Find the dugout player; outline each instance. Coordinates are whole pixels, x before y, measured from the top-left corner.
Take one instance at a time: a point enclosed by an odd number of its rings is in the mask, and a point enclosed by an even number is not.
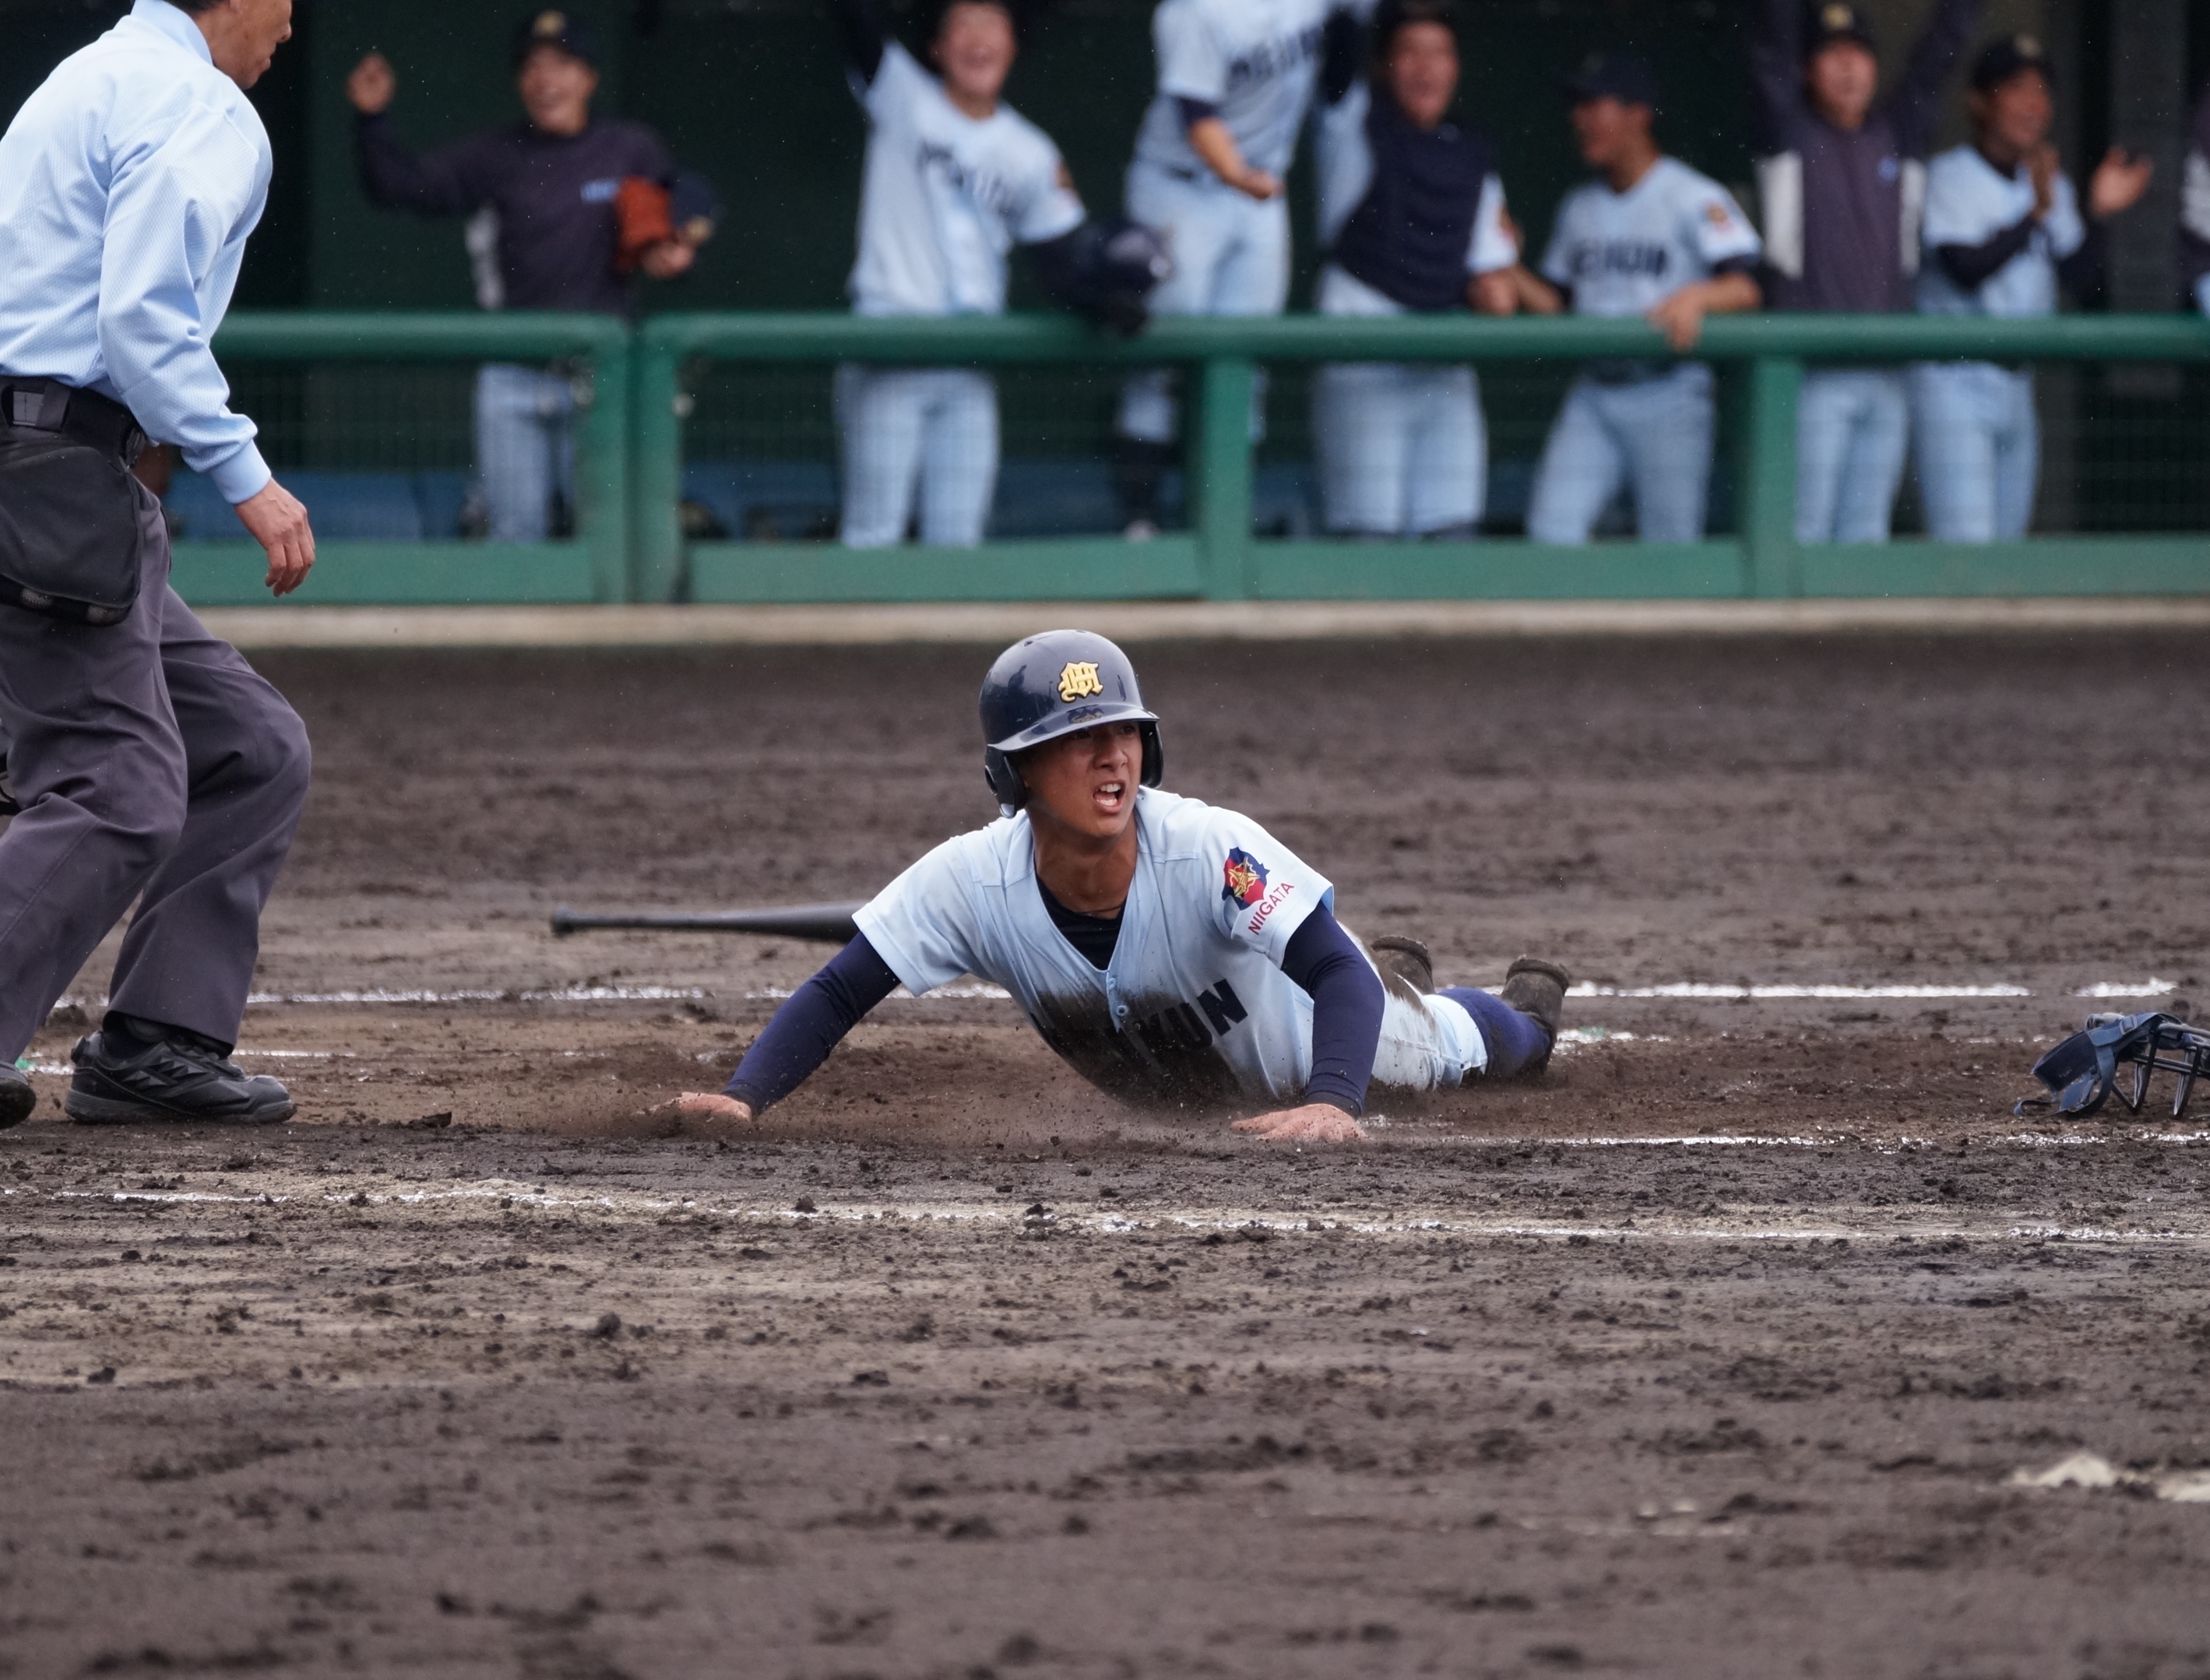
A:
[[[1311,99],[1333,0],[1162,0],[1151,17],[1158,88],[1142,123],[1125,185],[1126,214],[1163,237],[1174,270],[1151,299],[1159,315],[1278,315],[1287,301],[1291,245],[1283,183]],[[1129,535],[1145,538],[1158,530],[1160,483],[1176,461],[1179,412],[1173,372],[1155,368],[1133,375],[1125,385],[1117,419],[1116,474]],[[1264,373],[1253,390],[1253,434],[1262,429]]]
[[[1761,296],[1753,271],[1761,252],[1758,236],[1730,194],[1715,182],[1660,151],[1651,132],[1659,98],[1654,73],[1639,58],[1596,54],[1567,84],[1573,126],[1584,160],[1598,175],[1563,201],[1529,304],[1539,312],[1646,317],[1679,353],[1694,347],[1706,315],[1757,309]],[[1714,426],[1712,373],[1706,363],[1627,359],[1589,363],[1573,385],[1548,438],[1531,493],[1528,534],[1538,543],[1585,544],[1603,511],[1623,485],[1631,491],[1638,533],[1645,541],[1688,542],[1703,537]]]
[[[2107,253],[2104,221],[2136,203],[2147,189],[2152,165],[2111,148],[2092,177],[2085,215],[2048,136],[2054,116],[2049,63],[2037,39],[2020,34],[1989,43],[1973,63],[1968,102],[1974,139],[1935,159],[1929,170],[1923,238],[1929,254],[1917,281],[1918,308],[1925,313],[2024,317],[2055,312],[2060,284],[2078,292],[2098,283]],[[1910,374],[1916,456],[1929,535],[1940,541],[1980,542],[2023,536],[2030,521],[2038,479],[2038,435],[2031,370],[1983,362],[1916,364]]]
[[[431,216],[468,215],[480,303],[484,308],[583,311],[626,317],[632,307],[636,273],[666,280],[686,272],[713,225],[711,192],[695,177],[680,178],[666,145],[643,123],[593,116],[598,45],[589,25],[569,12],[547,8],[520,20],[511,54],[525,121],[479,132],[418,155],[404,144],[389,114],[398,84],[383,54],[368,53],[349,75],[345,91],[356,111],[355,154],[364,190],[375,202]],[[488,362],[479,370],[474,396],[475,450],[492,540],[539,542],[549,533],[554,502],[573,507],[574,381],[569,370]]]
[[[1166,266],[1156,241],[1136,228],[1089,222],[1057,146],[999,98],[1017,50],[1016,20],[1007,0],[946,0],[938,16],[929,51],[937,73],[928,72],[889,33],[872,0],[833,0],[853,87],[870,122],[855,265],[848,283],[857,312],[874,316],[997,315],[1005,310],[1010,247],[1029,246],[1044,286],[1058,300],[1101,316],[1125,332],[1141,323],[1145,295]],[[911,369],[848,364],[838,369],[835,394],[843,445],[842,541],[849,547],[881,547],[903,541],[918,501],[920,539],[928,545],[973,546],[983,538],[999,458],[995,384],[974,369]]]
[[[1370,33],[1346,11],[1330,16],[1316,125],[1319,227],[1331,256],[1319,280],[1317,305],[1323,314],[1366,316],[1465,310],[1510,315],[1517,300],[1509,271],[1519,259],[1493,152],[1485,137],[1446,120],[1459,81],[1459,62],[1451,0],[1383,0]],[[1321,459],[1325,525],[1331,533],[1358,537],[1472,538],[1485,507],[1488,443],[1474,370],[1445,364],[1340,364],[1322,366],[1313,380],[1311,415]]]
[[[1874,33],[1858,0],[1816,0],[1807,14],[1802,0],[1762,0],[1762,19],[1751,55],[1763,150],[1758,166],[1765,246],[1765,301],[1775,310],[1885,313],[1907,310],[1917,264],[1928,154],[1943,87],[1975,27],[1982,0],[1940,0],[1896,88],[1881,99]],[[1900,369],[1845,366],[1808,370],[1799,393],[1796,534],[1800,542],[1885,542],[1905,458],[1908,428],[1906,386]]]
[[[1556,965],[1523,957],[1513,965],[1501,993],[1434,986],[1425,947],[1400,936],[1362,947],[1334,919],[1332,885],[1247,816],[1162,790],[1162,750],[1156,715],[1144,707],[1132,665],[1113,642],[1084,631],[1061,630],[1029,637],[998,657],[980,695],[986,778],[1002,810],[998,822],[939,845],[856,913],[860,935],[792,997],[754,1042],[722,1094],[684,1093],[684,1111],[737,1121],[751,1119],[802,1083],[865,1014],[903,984],[917,997],[970,972],[1004,986],[1069,1067],[1114,1097],[1162,1105],[1259,1102],[1270,1109],[1235,1129],[1290,1141],[1357,1141],[1368,1084],[1419,1091],[1540,1069],[1550,1057],[1568,979]]]
[[[2206,86],[2189,112],[2188,142],[2182,186],[2180,244],[2181,276],[2187,296],[2199,310],[2210,315],[2210,86]]]
[[[274,480],[209,350],[264,203],[273,162],[264,127],[245,95],[290,33],[291,0],[137,0],[128,17],[55,68],[0,136],[0,267],[9,301],[0,314],[0,718],[5,720],[7,791],[21,808],[0,834],[0,1127],[26,1119],[35,1097],[14,1064],[77,971],[135,900],[100,1028],[78,1043],[66,1111],[78,1121],[277,1121],[294,1111],[283,1086],[229,1063],[257,954],[259,915],[288,849],[308,789],[311,761],[304,726],[279,694],[198,621],[169,586],[170,545],[160,503],[128,471],[148,434],[171,442],[218,487],[269,557],[268,585],[280,596],[305,581],[315,554],[306,510]]]

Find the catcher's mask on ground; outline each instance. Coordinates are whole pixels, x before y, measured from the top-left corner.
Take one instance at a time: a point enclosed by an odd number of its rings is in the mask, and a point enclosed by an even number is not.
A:
[[[2100,1109],[2116,1087],[2119,1065],[2131,1063],[2134,1071],[2129,1089],[2117,1091],[2122,1101],[2134,1113],[2141,1111],[2151,1073],[2161,1068],[2178,1075],[2171,1112],[2176,1118],[2183,1112],[2195,1080],[2210,1075],[2210,1032],[2188,1024],[2171,1013],[2158,1011],[2124,1015],[2092,1015],[2083,1030],[2058,1043],[2038,1060],[2032,1071],[2050,1093],[2049,1097],[2021,1099],[2013,1111],[2022,1117],[2032,1108],[2051,1106],[2067,1116],[2088,1116]]]
[[[986,676],[979,697],[986,782],[1008,816],[1028,803],[1028,790],[1011,762],[1011,755],[1075,732],[1108,722],[1134,721],[1141,726],[1143,750],[1142,786],[1157,787],[1162,779],[1163,751],[1156,714],[1144,707],[1132,665],[1115,643],[1092,633],[1066,629],[1030,636],[1002,653]]]

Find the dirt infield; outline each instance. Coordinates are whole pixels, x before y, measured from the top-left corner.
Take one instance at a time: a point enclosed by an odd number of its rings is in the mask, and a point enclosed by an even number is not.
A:
[[[552,904],[702,906],[863,898],[927,846],[987,816],[970,715],[983,654],[963,648],[263,655],[314,732],[316,801],[276,904],[240,1058],[293,1083],[301,1121],[269,1132],[75,1129],[51,1106],[0,1141],[0,1418],[13,1451],[0,1513],[0,1674],[252,1672],[595,1677],[1549,1673],[2167,1680],[2210,1675],[2209,1118],[2013,1119],[2035,1051],[2092,1008],[2150,1008],[2210,981],[2210,638],[2159,635],[1178,645],[1139,650],[1177,788],[1247,810],[1333,878],[1350,924],[1428,937],[1445,981],[1492,981],[1521,949],[1560,956],[1589,985],[1568,1006],[1574,1037],[1541,1081],[1383,1105],[1368,1147],[1293,1153],[1235,1137],[1219,1116],[1121,1111],[1064,1074],[987,989],[886,1004],[814,1083],[746,1136],[681,1136],[661,1102],[719,1076],[820,948],[758,939],[546,933]],[[44,1093],[99,997],[100,962],[33,1051]]]

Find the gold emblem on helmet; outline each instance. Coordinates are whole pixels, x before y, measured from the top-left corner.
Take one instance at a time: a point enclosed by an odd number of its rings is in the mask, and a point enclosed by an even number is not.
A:
[[[1058,692],[1062,701],[1069,702],[1088,696],[1103,695],[1104,689],[1096,662],[1069,661],[1064,667],[1058,685]]]
[[[555,9],[540,12],[533,23],[533,34],[540,39],[557,38],[565,33],[567,27],[567,20],[564,13]]]
[[[2042,45],[2036,36],[2027,33],[2021,33],[2015,38],[2014,45],[2016,51],[2021,57],[2028,58],[2040,58],[2043,55]]]
[[[1839,32],[1848,29],[1853,22],[1853,15],[1850,7],[1840,3],[1827,5],[1821,15],[1823,27],[1829,31]]]

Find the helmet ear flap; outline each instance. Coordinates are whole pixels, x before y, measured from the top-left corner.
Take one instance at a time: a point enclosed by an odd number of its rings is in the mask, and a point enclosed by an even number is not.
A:
[[[983,757],[986,783],[1001,807],[1008,811],[1018,810],[1027,803],[1029,792],[1008,754],[993,747],[986,747]]]
[[[1156,788],[1162,785],[1163,774],[1163,746],[1159,727],[1156,722],[1144,722],[1139,726],[1143,749],[1142,769],[1140,774],[1141,786]]]

